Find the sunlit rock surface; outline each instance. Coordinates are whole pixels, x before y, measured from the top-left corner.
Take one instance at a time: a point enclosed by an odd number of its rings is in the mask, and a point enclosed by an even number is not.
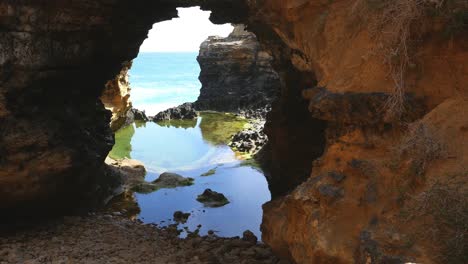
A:
[[[463,263],[463,248],[455,245],[467,244],[453,235],[462,233],[459,223],[446,224],[440,213],[450,211],[451,217],[459,214],[457,210],[450,210],[433,202],[447,195],[454,205],[449,208],[461,208],[466,199],[457,200],[466,193],[466,144],[468,119],[466,115],[467,88],[459,84],[468,82],[467,27],[453,31],[448,39],[443,25],[449,27],[451,18],[443,15],[419,17],[416,35],[423,36],[410,44],[411,65],[402,77],[406,85],[402,97],[406,104],[400,117],[388,115],[387,97],[392,93],[396,82],[392,77],[392,68],[384,54],[378,51],[386,32],[395,32],[395,28],[382,28],[376,32],[369,29],[383,16],[380,7],[363,6],[370,1],[272,1],[249,2],[253,12],[250,25],[262,44],[273,50],[275,68],[285,84],[280,97],[269,116],[266,127],[271,149],[271,180],[285,183],[276,186],[290,187],[285,196],[279,197],[264,206],[263,240],[281,254],[289,257],[299,263],[381,263],[422,262]],[[467,6],[461,3],[458,7],[441,7],[439,15],[450,9],[453,14],[467,13]],[[456,192],[453,186],[459,181],[465,182]],[[434,237],[423,236],[430,229],[434,231]],[[297,187],[287,186],[293,181],[302,183]],[[291,159],[289,153],[304,153]],[[318,147],[316,153],[306,152]],[[323,155],[318,154],[321,145]]]
[[[111,122],[110,125],[112,130],[115,131],[125,125],[129,124],[134,121],[128,115],[129,110],[132,108],[130,97],[130,92],[131,90],[129,80],[128,71],[130,70],[132,63],[124,63],[122,69],[118,75],[114,79],[107,82],[103,93],[100,98],[104,105],[106,109],[112,112]]]
[[[122,69],[122,63],[134,59],[152,23],[176,17],[176,7],[196,5],[213,10],[212,21],[218,23],[243,23],[256,35],[263,48],[273,56],[272,64],[281,79],[280,94],[268,116],[265,130],[269,140],[264,156],[270,187],[275,200],[264,206],[263,240],[277,252],[301,263],[392,263],[407,262],[430,263],[463,263],[463,257],[454,253],[466,251],[453,246],[468,244],[460,238],[459,222],[444,221],[439,213],[447,207],[421,207],[421,201],[430,201],[429,205],[439,205],[435,201],[456,197],[466,197],[467,131],[467,110],[468,56],[466,23],[456,24],[467,13],[464,1],[447,1],[443,4],[459,4],[418,18],[410,28],[418,30],[416,40],[408,42],[411,59],[406,72],[399,77],[406,85],[402,98],[412,95],[419,103],[405,105],[411,118],[403,123],[385,114],[387,109],[378,112],[379,94],[393,92],[395,86],[394,61],[378,51],[386,32],[397,32],[387,23],[377,30],[367,27],[384,14],[378,6],[358,6],[370,1],[269,0],[251,1],[220,0],[212,1],[56,1],[43,2],[25,1],[0,1],[0,199],[2,208],[9,207],[16,211],[20,205],[38,204],[43,207],[77,197],[100,179],[103,162],[114,142],[109,124],[111,116],[99,99],[106,82],[113,79]],[[450,209],[467,208],[464,199],[450,199]],[[305,89],[326,88],[327,94],[303,94]],[[363,97],[363,104],[354,103],[356,94]],[[435,236],[427,237],[429,228]],[[418,7],[407,10],[427,10]]]
[[[272,58],[268,53],[261,49],[257,39],[253,33],[245,31],[244,25],[236,25],[232,33],[226,38],[211,36],[201,44],[199,55],[197,59],[200,65],[201,70],[199,78],[202,85],[198,99],[195,103],[196,110],[210,110],[230,112],[237,112],[241,110],[254,109],[261,108],[271,103],[275,96],[279,92],[280,83],[278,74],[273,70],[271,64]]]

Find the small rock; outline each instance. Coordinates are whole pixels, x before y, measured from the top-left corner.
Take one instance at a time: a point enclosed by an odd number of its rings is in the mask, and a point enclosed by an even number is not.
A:
[[[173,215],[174,218],[173,218],[175,222],[182,223],[186,223],[188,219],[191,214],[189,213],[185,213],[181,211],[175,211]]]
[[[159,178],[152,182],[143,182],[133,187],[132,190],[139,193],[150,193],[162,188],[172,188],[184,186],[188,186],[193,185],[194,178],[186,178],[178,174],[166,172],[159,176]]]
[[[105,214],[107,215],[103,215],[103,219],[109,220],[113,218],[112,215]]]
[[[249,230],[247,230],[243,232],[243,235],[242,240],[250,242],[254,244],[256,244],[258,240],[258,239],[254,234],[254,233]]]
[[[162,188],[163,187],[170,187],[185,186],[192,185],[194,179],[192,178],[186,178],[180,175],[175,173],[165,172],[160,175],[158,179],[151,183],[156,184]]]
[[[212,189],[206,189],[202,194],[198,195],[197,200],[198,201],[209,207],[218,207],[223,206],[229,203],[229,200],[221,193],[216,192],[211,190]]]

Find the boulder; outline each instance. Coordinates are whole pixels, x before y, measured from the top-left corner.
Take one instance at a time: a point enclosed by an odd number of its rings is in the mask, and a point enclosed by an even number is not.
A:
[[[154,181],[150,182],[141,182],[140,184],[133,186],[132,190],[139,193],[150,193],[158,190],[164,188],[173,188],[193,185],[194,178],[187,178],[182,176],[178,174],[166,172],[161,174],[159,178]]]
[[[120,174],[122,178],[124,187],[131,188],[137,184],[141,183],[144,179],[146,174],[146,170],[143,163],[137,160],[127,159],[115,160],[109,157],[108,156],[104,162],[108,165],[114,170]]]
[[[185,103],[181,105],[173,108],[168,109],[159,113],[155,116],[151,118],[154,122],[159,121],[179,119],[193,119],[197,118],[198,115],[194,107],[193,103]]]
[[[133,115],[133,120],[136,121],[149,121],[149,119],[146,115],[145,111],[139,110],[135,108],[131,108],[133,109],[130,109],[128,115]]]
[[[202,194],[198,195],[197,200],[198,201],[204,204],[205,206],[210,207],[220,207],[225,205],[229,203],[229,200],[221,193],[216,192],[211,190],[212,189],[206,189]]]
[[[173,217],[174,221],[180,223],[186,223],[191,214],[189,213],[185,213],[181,211],[176,211],[175,213],[174,211]]]
[[[187,178],[175,173],[166,172],[162,174],[161,174],[159,178],[152,182],[153,184],[157,184],[161,187],[169,188],[174,187],[191,185],[194,179],[192,178]]]
[[[250,242],[254,244],[256,244],[258,240],[258,239],[254,234],[254,233],[249,230],[247,230],[243,232],[242,240]]]

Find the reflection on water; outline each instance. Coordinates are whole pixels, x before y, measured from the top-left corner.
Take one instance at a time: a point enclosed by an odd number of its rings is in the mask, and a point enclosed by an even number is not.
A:
[[[187,223],[183,225],[194,231],[200,223],[202,226],[200,234],[206,234],[208,230],[213,230],[222,236],[240,236],[247,228],[260,237],[260,226],[262,215],[262,204],[270,200],[270,195],[265,177],[257,169],[249,166],[242,166],[241,161],[237,159],[235,154],[226,144],[232,134],[236,133],[245,125],[245,121],[234,116],[217,113],[202,113],[198,120],[162,122],[157,124],[149,122],[144,125],[132,125],[121,130],[116,133],[116,144],[110,155],[116,158],[128,157],[142,161],[148,170],[146,181],[154,181],[163,171],[175,172],[187,177],[195,178],[195,184],[191,186],[168,189],[162,189],[149,194],[134,194],[140,209],[138,218],[147,223],[170,224],[175,211],[189,212],[191,215]],[[207,188],[223,193],[230,201],[228,205],[218,208],[206,208],[195,199],[200,194]],[[214,174],[207,176],[200,176],[215,168]]]
[[[131,153],[132,149],[131,140],[135,132],[135,127],[134,125],[130,125],[121,129],[116,133],[115,134],[115,140],[116,144],[114,146],[112,150],[109,154],[110,157],[114,159],[131,158]]]
[[[227,144],[230,139],[232,135],[243,129],[246,123],[244,120],[236,118],[235,116],[228,114],[223,114],[211,112],[203,112],[202,115],[202,122],[200,123],[200,127],[203,139],[215,145],[220,145]]]
[[[160,121],[157,123],[159,126],[163,126],[167,128],[172,128],[170,127],[179,128],[186,128],[184,129],[191,128],[195,128],[197,124],[197,119],[192,119],[194,120],[172,120]]]

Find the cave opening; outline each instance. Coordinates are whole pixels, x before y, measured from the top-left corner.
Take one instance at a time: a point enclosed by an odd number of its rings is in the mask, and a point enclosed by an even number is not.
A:
[[[93,0],[60,1],[0,0],[0,206],[2,222],[19,214],[26,215],[33,228],[26,230],[7,227],[7,233],[0,233],[0,263],[104,263],[289,263],[276,258],[272,251],[297,263],[406,263],[435,262],[466,263],[466,217],[460,217],[466,210],[466,169],[468,163],[466,87],[459,85],[467,82],[467,3],[462,0],[387,1],[382,5],[360,0],[326,1],[288,0]],[[262,245],[249,232],[242,238],[200,237],[193,231],[194,236],[183,239],[170,228],[157,228],[123,216],[131,210],[102,211],[88,210],[78,216],[58,210],[87,206],[87,199],[103,200],[122,191],[121,173],[134,171],[140,188],[159,188],[161,183],[146,180],[140,164],[106,166],[104,162],[114,143],[113,131],[127,122],[109,126],[110,114],[99,98],[107,82],[129,67],[153,24],[176,17],[178,7],[196,6],[213,11],[210,20],[214,23],[246,24],[273,57],[274,68],[281,78],[280,95],[274,102],[265,126],[269,147],[265,155],[269,170],[268,181],[273,200],[263,206]],[[188,133],[198,135],[197,148],[215,154],[230,148],[204,141],[204,130],[219,130],[213,127],[203,128],[203,117],[187,125],[173,120],[157,128],[166,133],[163,139],[176,138],[169,151],[178,151],[179,158],[187,158]],[[238,96],[222,82],[250,67],[226,68],[209,60],[202,61],[222,73],[201,75],[201,83],[219,77],[220,83],[210,81],[211,88],[223,88],[222,100],[215,104],[209,100],[195,106],[207,110],[214,105],[228,111],[236,110],[240,100],[251,106],[266,93],[245,97]],[[221,171],[246,169],[245,164],[232,163],[232,168],[206,162],[205,169],[175,178],[183,185],[217,179]],[[389,101],[398,107],[407,101],[404,111],[395,120],[384,113]],[[242,198],[251,199],[259,190],[247,190],[241,181],[228,183],[242,191]],[[168,204],[185,199],[183,195],[168,195],[172,189],[162,188],[154,193],[170,197]],[[142,145],[165,158],[168,152],[143,140]],[[134,151],[138,144],[132,140],[145,126],[141,123],[126,134],[134,134],[130,143]],[[269,58],[260,52],[250,57],[239,51],[238,60]],[[192,209],[181,208],[180,212],[167,216],[183,220]],[[51,215],[51,211],[60,217],[37,222],[38,214]],[[230,208],[240,203],[228,195]],[[131,111],[134,118],[144,118],[140,111]],[[135,195],[123,202],[135,203]],[[147,121],[146,128],[159,124]],[[179,189],[196,188],[196,183]],[[126,82],[125,77],[111,82]],[[211,94],[200,91],[201,97]],[[196,195],[189,199],[196,204]],[[225,221],[233,222],[238,215]]]
[[[192,8],[178,8],[179,18],[154,24],[135,59],[125,64],[123,69],[115,79],[108,82],[101,99],[108,110],[112,111],[111,127],[115,132],[115,143],[106,161],[110,166],[136,169],[136,173],[127,173],[126,191],[110,203],[111,210],[119,210],[130,217],[144,222],[165,226],[178,225],[182,236],[198,233],[205,235],[211,233],[226,237],[241,236],[246,229],[261,238],[262,205],[271,199],[267,181],[253,156],[266,143],[266,135],[262,132],[266,112],[279,86],[279,78],[270,65],[272,58],[262,50],[254,34],[246,31],[243,25],[214,25],[209,20],[210,12]],[[137,166],[144,167],[144,172],[138,171]]]
[[[230,24],[215,25],[209,19],[211,12],[202,10],[198,7],[178,8],[178,18],[154,24],[140,48],[138,56],[133,61],[129,73],[129,80],[131,84],[131,100],[134,107],[140,110],[144,110],[148,116],[153,116],[162,111],[189,102],[195,102],[199,96],[201,85],[198,79],[200,72],[200,66],[197,60],[202,42],[211,36],[226,38],[232,31],[234,27]]]

